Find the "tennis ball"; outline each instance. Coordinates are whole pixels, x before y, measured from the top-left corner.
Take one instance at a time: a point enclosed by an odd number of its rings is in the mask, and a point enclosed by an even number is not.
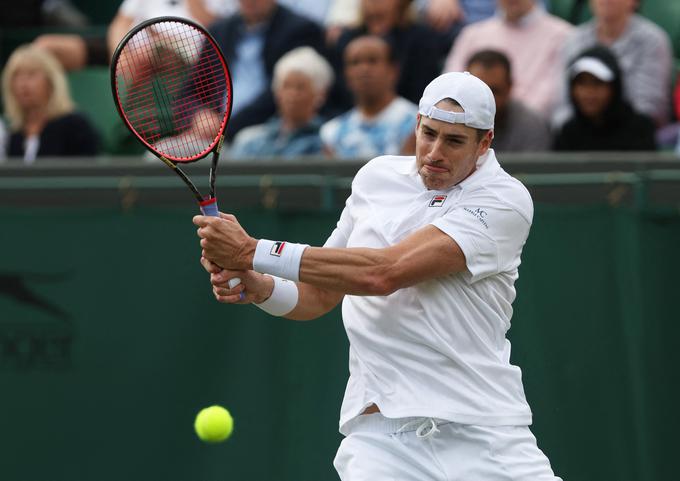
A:
[[[199,438],[205,442],[214,443],[225,441],[231,435],[233,428],[233,419],[228,410],[218,405],[214,405],[203,409],[197,414],[194,425],[195,430]]]

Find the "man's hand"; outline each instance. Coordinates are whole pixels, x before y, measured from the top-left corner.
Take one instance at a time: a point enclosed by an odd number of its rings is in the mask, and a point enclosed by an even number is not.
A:
[[[220,213],[220,218],[199,215],[193,218],[193,223],[198,226],[197,234],[201,239],[200,244],[203,250],[203,257],[221,268],[240,271],[252,269],[253,258],[257,244],[257,240],[249,236],[241,226],[233,215]]]
[[[270,297],[273,290],[274,284],[273,279],[269,276],[252,271],[240,271],[224,270],[204,257],[201,257],[201,263],[206,271],[210,273],[210,281],[213,287],[213,293],[217,301],[228,304],[236,304],[261,303]],[[241,278],[241,283],[233,288],[229,288],[228,281],[236,277]]]

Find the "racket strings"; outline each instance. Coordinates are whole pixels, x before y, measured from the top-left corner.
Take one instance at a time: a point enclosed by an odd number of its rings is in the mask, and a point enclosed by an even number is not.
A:
[[[165,21],[145,27],[130,38],[121,51],[116,68],[116,83],[121,109],[135,132],[158,153],[174,160],[183,161],[195,160],[208,153],[218,142],[231,100],[231,94],[226,69],[216,48],[201,31],[181,22]]]

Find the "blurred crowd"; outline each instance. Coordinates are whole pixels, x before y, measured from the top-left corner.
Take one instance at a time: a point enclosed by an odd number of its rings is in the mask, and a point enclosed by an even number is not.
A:
[[[207,27],[223,51],[232,74],[234,103],[221,159],[296,159],[306,156],[367,160],[379,154],[414,154],[417,106],[424,87],[443,71],[469,71],[488,84],[496,98],[497,110],[493,148],[500,152],[583,151],[643,151],[680,149],[677,120],[680,116],[680,81],[676,87],[674,51],[668,33],[638,12],[640,0],[572,0],[571,5],[589,7],[593,16],[583,22],[569,22],[550,13],[553,0],[124,0],[103,36],[56,33],[43,34],[13,51],[2,69],[3,118],[0,122],[0,157],[18,157],[31,164],[37,157],[92,156],[103,152],[101,138],[91,119],[75,106],[68,85],[68,72],[107,64],[116,45],[133,26],[152,17],[169,15],[189,18]],[[39,1],[43,15],[47,4],[61,4],[64,22],[81,22],[78,11],[67,2]]]

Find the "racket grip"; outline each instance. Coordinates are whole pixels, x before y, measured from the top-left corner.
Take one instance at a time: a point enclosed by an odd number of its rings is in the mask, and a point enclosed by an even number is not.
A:
[[[219,209],[217,203],[217,198],[209,198],[199,203],[200,209],[203,215],[208,216],[219,217]]]
[[[203,215],[208,216],[219,217],[219,211],[216,198],[209,198],[200,203],[200,209]],[[228,284],[229,288],[232,289],[237,286],[241,283],[241,279],[237,277],[235,278],[229,279]]]

